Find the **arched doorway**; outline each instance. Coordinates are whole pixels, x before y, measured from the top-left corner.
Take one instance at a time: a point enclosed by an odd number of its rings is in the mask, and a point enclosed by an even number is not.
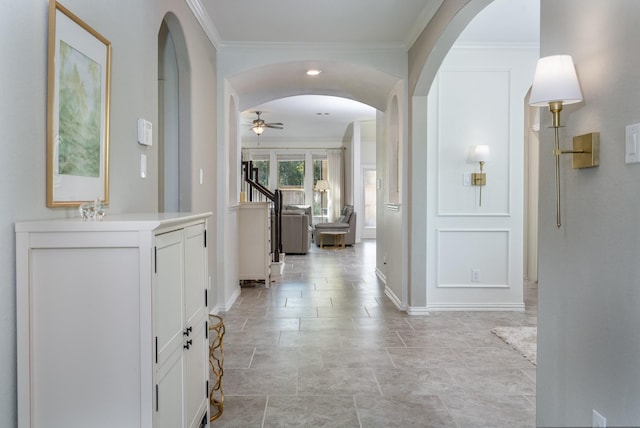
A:
[[[175,15],[167,14],[161,25],[158,35],[158,145],[158,169],[159,173],[158,184],[158,211],[165,212],[191,211],[191,157],[190,120],[190,71],[187,50],[182,29]]]

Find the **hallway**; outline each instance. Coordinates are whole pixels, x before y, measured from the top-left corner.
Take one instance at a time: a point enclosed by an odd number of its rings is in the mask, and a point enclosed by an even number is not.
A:
[[[409,316],[398,310],[384,294],[384,287],[375,274],[376,241],[365,241],[344,250],[313,248],[308,255],[286,257],[285,273],[267,289],[263,286],[245,287],[231,310],[219,314],[225,319],[223,388],[225,395],[224,414],[211,425],[217,427],[466,427],[535,427],[535,366],[491,333],[489,329],[500,326],[536,325],[537,291],[535,284],[525,286],[526,312],[433,312],[427,316]]]

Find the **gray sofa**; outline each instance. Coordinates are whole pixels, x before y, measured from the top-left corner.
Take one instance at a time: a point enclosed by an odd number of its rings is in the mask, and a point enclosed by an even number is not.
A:
[[[341,216],[335,222],[327,223],[319,223],[315,225],[315,230],[314,237],[316,245],[320,245],[320,240],[319,238],[322,233],[326,231],[346,231],[347,233],[345,237],[345,245],[354,245],[356,237],[356,221],[357,217],[352,205],[345,205],[341,212]],[[327,235],[322,238],[323,245],[335,244],[335,235]]]
[[[282,252],[286,254],[305,254],[309,251],[311,244],[311,236],[312,230],[310,221],[311,215],[311,207],[299,207],[285,206],[282,212],[281,218],[282,236]]]

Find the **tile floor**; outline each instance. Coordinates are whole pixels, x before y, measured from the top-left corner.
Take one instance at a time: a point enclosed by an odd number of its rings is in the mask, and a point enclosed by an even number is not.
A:
[[[242,288],[242,293],[230,311],[221,313],[225,320],[223,389],[225,394],[224,413],[212,427],[457,427],[535,427],[535,367],[490,332],[491,328],[498,326],[536,325],[537,290],[534,284],[526,284],[526,312],[434,312],[426,316],[409,316],[397,310],[384,293],[384,287],[375,275],[375,241],[366,241],[348,249],[315,248],[305,256],[287,256],[284,274],[267,289],[262,285]]]

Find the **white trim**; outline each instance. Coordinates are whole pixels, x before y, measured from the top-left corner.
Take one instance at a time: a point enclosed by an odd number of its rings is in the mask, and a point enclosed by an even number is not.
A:
[[[453,45],[450,50],[518,50],[516,51],[528,50],[539,51],[540,46],[539,43],[533,42],[493,42],[489,43],[485,42],[460,42]]]
[[[377,266],[375,272],[377,277],[382,281],[385,286],[386,286],[387,281],[386,280],[386,276]]]
[[[225,312],[229,311],[240,296],[241,294],[241,290],[239,286],[230,298],[222,305],[219,304],[214,306],[210,311],[210,314],[216,315],[220,312]]]
[[[492,213],[474,213],[470,212],[464,213],[455,213],[438,213],[438,217],[512,217],[512,213],[498,213],[500,212]]]
[[[399,310],[404,311],[408,310],[406,306],[402,304],[401,300],[396,296],[392,289],[387,286],[385,286],[384,294],[385,292],[385,294]]]
[[[474,284],[441,284],[437,283],[437,288],[458,288],[479,289],[486,288],[503,289],[507,289],[512,287],[508,284],[480,284],[482,283]]]
[[[471,289],[494,288],[501,288],[506,289],[511,287],[510,283],[504,284],[485,284],[479,283],[457,284],[442,284],[440,276],[440,267],[442,251],[440,247],[443,233],[456,233],[460,232],[469,233],[485,232],[506,233],[507,239],[507,244],[506,277],[507,281],[511,281],[512,263],[512,236],[510,228],[438,228],[436,231],[436,262],[435,266],[436,270],[436,288],[466,288]]]
[[[438,72],[439,77],[446,73],[505,73],[507,76],[504,82],[508,95],[507,106],[507,111],[509,112],[508,123],[506,127],[506,156],[507,164],[506,177],[507,181],[506,194],[506,211],[489,213],[478,210],[465,213],[455,212],[451,212],[443,210],[442,194],[443,196],[442,183],[446,182],[441,175],[441,166],[443,162],[441,157],[442,147],[446,139],[441,135],[443,127],[439,123],[440,119],[438,117],[438,126],[437,128],[438,140],[436,148],[437,152],[437,160],[438,168],[436,172],[437,182],[437,215],[440,217],[511,217],[513,212],[512,201],[512,154],[510,141],[511,135],[511,115],[512,109],[511,105],[512,81],[512,77],[513,67],[505,66],[442,66]],[[442,96],[444,96],[440,90],[441,80],[442,79],[438,78],[437,109],[440,110]]]
[[[329,50],[339,52],[343,52],[356,51],[361,52],[366,51],[370,52],[393,53],[397,52],[406,53],[408,48],[401,42],[385,42],[373,43],[369,42],[333,43],[295,42],[271,42],[249,41],[221,41],[219,46],[225,48],[248,49],[254,48],[261,50],[282,50],[307,52],[313,50]]]
[[[222,43],[221,38],[211,19],[205,9],[200,0],[185,0],[185,1],[193,13],[208,38],[216,49],[220,47]]]
[[[409,309],[409,313],[412,314],[416,311],[485,311],[524,311],[525,307],[524,303],[436,303],[432,304],[428,304],[426,307],[412,308]]]
[[[430,314],[429,309],[426,307],[413,307],[409,306],[406,310],[408,315],[419,315],[423,316],[428,315]]]

